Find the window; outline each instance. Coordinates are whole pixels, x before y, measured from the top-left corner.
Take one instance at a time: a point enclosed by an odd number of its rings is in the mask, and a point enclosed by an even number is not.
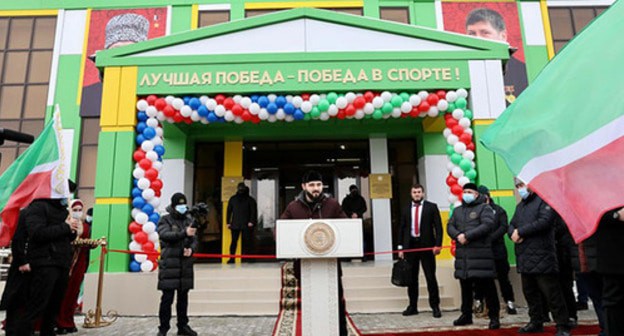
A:
[[[325,8],[323,9],[349,14],[361,16],[363,15],[363,9],[361,8]]]
[[[79,164],[77,172],[77,182],[78,188],[76,193],[77,197],[81,199],[87,208],[92,207],[95,201],[94,194],[97,159],[98,137],[100,129],[99,124],[100,118],[82,118],[81,136],[79,154]]]
[[[47,96],[56,24],[56,17],[0,17],[0,123],[1,127],[38,136],[43,128],[46,110]],[[25,151],[28,145],[7,141],[0,149],[2,156],[0,164],[0,175],[4,172],[17,156]]]
[[[558,53],[561,49],[566,44],[590,22],[608,7],[553,7],[549,8],[549,14],[555,52]]]
[[[383,20],[392,21],[406,24],[410,24],[409,18],[410,20],[409,13],[409,7],[380,7],[380,18]]]
[[[349,14],[363,16],[363,8],[320,8],[322,9],[334,11]],[[286,9],[251,9],[245,11],[245,17],[251,17],[270,13]]]
[[[245,11],[245,17],[252,17],[267,14],[283,10],[284,9],[251,9]]]
[[[216,11],[210,10],[200,11],[199,16],[198,24],[199,28],[214,25],[221,23],[228,22],[230,21],[230,12],[226,10],[220,10]]]

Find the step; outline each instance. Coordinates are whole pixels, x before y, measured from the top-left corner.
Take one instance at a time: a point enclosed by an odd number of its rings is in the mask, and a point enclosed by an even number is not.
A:
[[[277,302],[280,297],[280,287],[276,289],[262,290],[255,288],[249,288],[245,290],[229,288],[231,289],[196,289],[191,292],[192,300],[195,301],[219,301],[238,300],[242,301],[247,300],[271,301]]]
[[[392,312],[402,312],[407,307],[408,303],[407,295],[399,297],[390,297],[385,300],[379,300],[376,298],[346,298],[347,306],[347,310],[352,313],[369,313]],[[440,299],[440,308],[443,310],[448,310],[455,309],[453,297],[448,297],[442,296]],[[429,298],[420,296],[418,302],[419,310],[424,311],[430,310],[428,299]]]
[[[216,279],[205,277],[199,278],[195,278],[195,289],[201,290],[202,289],[239,289],[242,291],[252,288],[256,290],[272,290],[270,289],[278,290],[281,286],[281,279],[278,277],[246,277],[232,276],[234,277],[220,279]]]
[[[274,300],[189,300],[189,315],[200,316],[212,316],[235,315],[247,316],[258,315],[276,315],[279,311],[279,300]]]
[[[386,287],[377,287],[373,286],[367,287],[344,287],[346,297],[375,297],[381,299],[391,296],[402,295],[407,295],[407,287],[397,287],[390,285]],[[421,296],[428,293],[426,285],[419,285],[419,293]],[[444,286],[438,286],[439,294],[444,295]]]

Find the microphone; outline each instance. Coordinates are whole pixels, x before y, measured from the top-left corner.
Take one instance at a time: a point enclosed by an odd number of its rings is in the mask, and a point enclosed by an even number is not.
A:
[[[34,137],[32,135],[11,130],[3,128],[0,128],[0,144],[1,146],[4,142],[6,140],[23,143],[27,143],[29,144],[33,142],[34,141]]]

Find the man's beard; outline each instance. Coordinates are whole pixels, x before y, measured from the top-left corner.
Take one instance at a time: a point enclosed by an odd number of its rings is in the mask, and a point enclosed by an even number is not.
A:
[[[315,202],[319,200],[321,196],[321,193],[318,193],[318,196],[315,196],[311,193],[307,191],[305,191],[306,195],[307,198],[312,201]]]

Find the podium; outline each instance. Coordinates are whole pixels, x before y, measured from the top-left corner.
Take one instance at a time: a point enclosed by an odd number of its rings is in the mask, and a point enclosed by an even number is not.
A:
[[[330,336],[339,335],[338,262],[337,258],[363,256],[363,242],[362,223],[361,219],[308,219],[306,220],[278,220],[276,224],[276,257],[282,259],[301,259],[301,276],[300,283],[302,299],[302,336],[312,336],[325,335]]]

